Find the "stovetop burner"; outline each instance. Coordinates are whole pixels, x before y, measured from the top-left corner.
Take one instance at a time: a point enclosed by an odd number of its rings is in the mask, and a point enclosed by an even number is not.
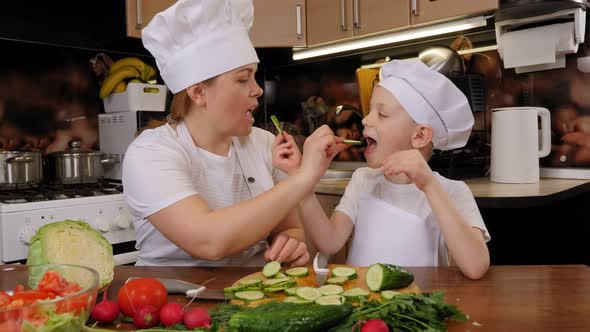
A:
[[[15,204],[33,202],[57,200],[75,198],[100,196],[124,193],[123,192],[122,184],[105,181],[87,184],[72,184],[68,185],[58,184],[53,185],[47,184],[42,184],[35,186],[28,185],[23,187],[10,188],[12,190],[0,190],[0,204]]]

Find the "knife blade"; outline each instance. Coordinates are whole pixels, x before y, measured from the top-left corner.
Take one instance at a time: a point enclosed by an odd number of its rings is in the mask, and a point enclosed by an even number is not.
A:
[[[315,273],[316,281],[319,286],[323,286],[328,278],[329,272],[328,265],[329,255],[324,254],[320,252],[318,252],[315,257],[313,263],[313,268]]]
[[[225,300],[227,299],[223,290],[217,289],[211,289],[201,285],[184,281],[183,280],[163,278],[153,278],[160,281],[164,286],[169,294],[184,294],[188,297],[193,298],[211,300]],[[132,280],[140,278],[138,277],[130,277],[126,282],[126,283]]]

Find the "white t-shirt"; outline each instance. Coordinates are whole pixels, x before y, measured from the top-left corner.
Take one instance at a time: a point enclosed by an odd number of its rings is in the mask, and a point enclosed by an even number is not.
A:
[[[227,207],[252,198],[234,148],[233,143],[227,156],[221,156],[211,153],[196,146],[184,122],[180,122],[175,128],[167,124],[144,132],[131,143],[125,155],[123,166],[123,179],[124,197],[134,220],[136,231],[136,247],[140,252],[137,265],[212,266],[241,265],[245,264],[238,255],[216,262],[195,259],[161,234],[146,218],[158,211],[192,195],[198,195],[213,209]],[[282,178],[282,173],[272,168],[271,148],[274,137],[270,132],[254,127],[249,137],[264,152],[265,160],[255,160],[262,164],[259,170],[273,170],[272,178],[275,183]],[[264,265],[264,260],[261,253],[253,259],[249,259],[247,265]]]
[[[344,194],[335,210],[345,213],[355,224],[358,216],[358,202],[360,193],[367,192],[384,201],[398,208],[417,216],[421,219],[433,218],[434,224],[438,224],[424,193],[413,184],[395,184],[387,181],[380,170],[364,167],[356,170],[347,186]],[[435,176],[460,212],[471,225],[481,230],[486,242],[491,239],[480,213],[474,198],[468,186],[463,182],[448,179],[434,172]],[[439,252],[439,265],[449,265],[447,248],[441,233]]]

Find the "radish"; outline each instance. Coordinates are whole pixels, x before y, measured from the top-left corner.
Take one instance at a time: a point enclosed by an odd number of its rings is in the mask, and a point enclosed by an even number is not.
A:
[[[133,320],[134,323],[137,327],[145,329],[150,328],[158,324],[159,318],[158,308],[152,305],[144,305],[137,310],[134,315]]]
[[[103,293],[103,298],[101,302],[96,304],[92,311],[91,316],[94,320],[100,323],[111,323],[119,317],[120,311],[119,307],[117,303],[113,301],[107,300],[107,289],[105,289]]]
[[[176,303],[167,303],[160,309],[159,316],[161,324],[166,327],[170,327],[174,325],[179,324],[183,322],[184,314],[184,309],[180,304]]]
[[[362,325],[361,332],[389,332],[389,329],[387,325],[383,320],[377,319],[371,319]]]
[[[186,312],[184,316],[184,325],[189,329],[193,329],[199,327],[204,327],[209,328],[211,325],[211,318],[209,312],[201,308],[195,308]]]

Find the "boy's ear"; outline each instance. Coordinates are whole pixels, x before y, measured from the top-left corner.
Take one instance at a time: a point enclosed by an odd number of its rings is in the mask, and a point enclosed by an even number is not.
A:
[[[424,147],[431,143],[433,134],[432,127],[428,125],[418,125],[415,130],[411,140],[412,148],[419,149]]]
[[[187,94],[192,101],[198,106],[202,107],[206,106],[206,102],[204,85],[201,83],[197,83],[187,88]]]

